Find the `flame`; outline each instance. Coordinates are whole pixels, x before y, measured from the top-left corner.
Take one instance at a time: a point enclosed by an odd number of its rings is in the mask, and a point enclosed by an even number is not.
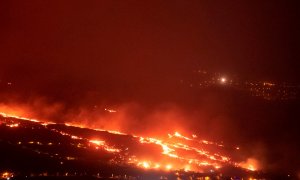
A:
[[[0,179],[11,179],[9,178],[14,177],[14,174],[10,172],[3,172],[0,177]]]
[[[187,140],[193,140],[189,138],[184,136],[177,132],[176,133],[175,131],[174,136]]]
[[[246,162],[243,162],[239,163],[239,166],[243,168],[247,169],[251,171],[255,171],[258,170],[259,164],[258,160],[257,160],[253,158],[248,158]]]
[[[105,144],[105,142],[104,141],[96,140],[90,140],[89,142],[93,143],[99,146],[101,146]]]
[[[221,148],[225,145],[205,140],[199,140],[197,135],[193,134],[189,137],[175,131],[173,134],[167,134],[169,138],[161,139],[150,137],[145,137],[137,135],[131,135],[132,137],[137,139],[139,143],[152,145],[161,147],[159,159],[152,160],[144,158],[146,157],[132,155],[128,157],[128,162],[126,163],[132,164],[145,169],[156,169],[169,170],[182,169],[186,171],[197,171],[203,167],[210,166],[218,169],[225,165],[231,165],[247,169],[253,171],[257,170],[257,166],[258,162],[255,160],[247,160],[247,162],[238,163],[231,160],[231,158],[220,153],[211,153],[202,149],[202,146],[210,145]],[[102,139],[90,139],[54,129],[49,129],[51,130],[74,139],[86,140],[88,142],[93,144],[96,149],[100,148],[112,153],[119,153],[123,150],[110,145]],[[11,114],[7,114],[0,111],[0,115],[6,118],[12,118],[39,123],[46,127],[50,124],[57,124],[53,122],[46,122],[35,119],[28,118]],[[122,132],[113,130],[97,129],[92,129],[96,131],[105,131],[113,134],[122,135],[129,135]],[[80,124],[67,123],[64,125],[82,128],[90,128]],[[20,124],[11,124],[10,127],[18,127]],[[77,147],[80,148],[84,145],[78,143]]]
[[[146,168],[146,169],[150,167],[150,166],[148,162],[144,162],[142,163],[144,168]]]
[[[17,123],[13,124],[8,124],[7,126],[12,128],[19,127],[19,124]]]
[[[173,169],[172,168],[172,166],[173,165],[170,164],[166,165],[166,169],[169,170]]]

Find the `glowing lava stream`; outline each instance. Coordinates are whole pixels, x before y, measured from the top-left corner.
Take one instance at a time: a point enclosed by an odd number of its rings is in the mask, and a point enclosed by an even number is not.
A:
[[[154,162],[147,160],[141,160],[134,156],[128,158],[128,163],[147,169],[155,169],[174,170],[183,169],[187,171],[192,170],[197,171],[203,167],[213,167],[214,169],[218,169],[224,165],[230,165],[254,171],[255,169],[254,165],[250,164],[246,165],[243,163],[239,163],[232,161],[229,157],[221,155],[217,153],[211,154],[207,151],[191,146],[188,142],[199,144],[214,145],[222,148],[224,144],[220,144],[204,140],[200,141],[196,139],[197,137],[196,135],[192,135],[192,138],[184,136],[177,132],[172,135],[168,134],[169,139],[165,140],[156,139],[156,138],[138,136],[136,135],[131,135],[138,140],[141,144],[152,144],[160,146],[162,150],[161,154],[168,157],[174,163],[164,162]],[[107,145],[105,141],[96,139],[89,139],[77,136],[54,129],[49,129],[51,130],[74,139],[83,139],[89,142],[94,144],[96,149],[100,147],[109,152],[116,153],[120,153],[122,149],[118,149],[114,147]],[[0,112],[1,116],[9,118],[15,118],[17,119],[39,123],[44,126],[51,124],[57,124],[53,122],[46,122],[35,119],[32,119],[4,113]],[[119,135],[128,135],[118,131],[114,131],[99,129],[92,129],[97,131],[106,132]],[[181,155],[179,151],[189,152],[192,154],[196,154],[197,157],[203,157],[201,158],[192,158],[188,156],[184,157],[185,154]],[[65,125],[74,127],[91,129],[87,127],[81,125],[75,124],[66,123]],[[173,142],[174,138],[180,139],[183,141],[187,141],[187,144],[183,144],[182,142]],[[13,124],[9,127],[18,127],[18,124]],[[208,160],[199,160],[204,158]],[[176,162],[175,164],[174,159]]]

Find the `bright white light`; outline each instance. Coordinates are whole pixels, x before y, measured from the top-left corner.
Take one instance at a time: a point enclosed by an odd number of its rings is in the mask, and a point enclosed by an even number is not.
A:
[[[226,83],[227,79],[224,77],[223,77],[220,79],[221,83]]]

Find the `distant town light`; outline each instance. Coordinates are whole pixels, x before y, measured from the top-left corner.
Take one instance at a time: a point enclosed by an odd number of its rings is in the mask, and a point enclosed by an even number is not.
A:
[[[224,77],[223,77],[220,79],[221,83],[226,83],[227,79]]]

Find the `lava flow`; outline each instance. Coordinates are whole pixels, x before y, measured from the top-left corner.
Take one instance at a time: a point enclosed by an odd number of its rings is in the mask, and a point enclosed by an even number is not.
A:
[[[194,134],[190,136],[181,135],[178,131],[168,135],[167,133],[165,138],[157,138],[126,134],[118,131],[110,131],[102,129],[93,129],[76,124],[59,124],[52,122],[46,122],[35,119],[27,118],[1,112],[0,115],[5,119],[12,119],[9,121],[5,121],[6,126],[13,128],[18,128],[23,121],[28,121],[41,125],[47,129],[64,136],[67,136],[74,140],[80,141],[75,148],[88,148],[101,149],[118,157],[111,160],[111,163],[121,164],[122,163],[146,169],[156,169],[168,171],[173,170],[195,171],[198,172],[214,171],[224,166],[229,166],[241,168],[253,171],[256,171],[256,165],[251,161],[245,163],[235,160],[231,157],[232,153],[239,153],[240,148],[232,147],[228,147],[223,144],[200,139]],[[90,131],[95,132],[92,136],[91,133],[82,133],[85,131]]]

